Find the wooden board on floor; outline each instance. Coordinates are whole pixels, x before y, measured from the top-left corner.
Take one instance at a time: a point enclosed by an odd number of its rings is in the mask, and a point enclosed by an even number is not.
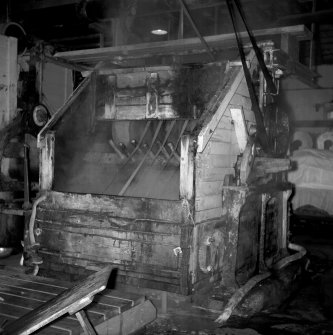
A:
[[[19,323],[14,321],[24,316],[23,321],[31,314],[35,315],[35,319],[41,314],[34,312],[43,304],[48,301],[52,301],[62,295],[65,290],[74,286],[72,283],[59,281],[47,278],[31,276],[15,272],[0,270],[0,325],[7,321],[5,329],[7,334],[17,334],[16,329]],[[144,302],[144,297],[134,294],[123,293],[115,290],[106,290],[95,295],[92,303],[85,308],[90,321],[94,326],[101,325],[107,322],[109,323],[111,319]],[[82,333],[82,329],[78,321],[74,315],[71,316],[67,314],[59,318],[38,331],[37,334],[69,334],[73,335]],[[81,284],[88,284],[81,281]],[[99,282],[98,278],[94,278]],[[103,279],[99,278],[102,282]],[[28,323],[24,326],[28,326]]]

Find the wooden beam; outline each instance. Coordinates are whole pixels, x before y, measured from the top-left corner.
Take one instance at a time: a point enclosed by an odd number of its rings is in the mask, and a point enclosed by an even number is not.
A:
[[[7,37],[0,34],[0,129],[2,129],[9,124],[16,115],[17,99],[17,39],[13,37]]]
[[[185,199],[190,200],[194,197],[194,161],[193,144],[193,140],[190,135],[183,135],[181,139],[181,149],[180,172],[180,196]]]
[[[47,132],[41,144],[40,157],[39,179],[40,189],[43,191],[47,190],[51,190],[53,185],[54,175],[54,161],[55,137],[54,132]]]
[[[293,123],[294,127],[300,128],[303,127],[333,127],[333,120],[301,120],[297,121],[294,121]]]
[[[286,16],[279,18],[277,22],[279,24],[297,24],[324,23],[331,23],[332,21],[333,13],[333,9],[328,9],[330,10],[324,10],[308,13],[298,14]]]
[[[71,95],[61,108],[57,110],[57,111],[47,123],[38,135],[38,140],[37,142],[39,147],[41,141],[49,130],[52,130],[52,128],[60,119],[70,106],[77,98],[84,89],[88,86],[91,81],[91,75],[89,75],[89,76],[85,78]]]
[[[75,62],[81,62],[96,63],[100,61],[113,60],[120,60],[135,58],[150,57],[153,55],[180,55],[188,53],[205,53],[206,51],[199,38],[190,38],[186,39],[158,42],[153,42],[121,46],[100,48],[96,49],[80,50],[56,53],[54,57],[58,57]],[[307,28],[301,24],[297,26],[281,27],[257,30],[253,31],[254,37],[268,39],[285,33],[295,35],[299,40],[306,39],[310,39],[311,34]],[[228,34],[208,36],[204,38],[210,48],[220,49],[236,47],[236,41],[233,33]],[[250,41],[246,32],[241,32],[240,36],[245,44]]]
[[[72,70],[81,72],[86,71],[92,71],[93,69],[89,67],[77,64],[67,60],[61,58],[48,56],[43,56],[43,59],[47,62],[55,64]]]
[[[50,0],[37,1],[35,0],[32,0],[23,2],[14,5],[18,7],[16,7],[16,9],[24,11],[29,11],[33,10],[46,9],[52,7],[56,7],[69,5],[73,5],[79,3],[80,0],[56,0],[58,1]]]

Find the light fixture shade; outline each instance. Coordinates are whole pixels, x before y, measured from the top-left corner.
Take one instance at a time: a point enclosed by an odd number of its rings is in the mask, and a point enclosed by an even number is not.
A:
[[[164,35],[168,34],[168,19],[164,16],[158,15],[160,16],[155,16],[150,18],[151,22],[150,23],[150,32],[155,35]]]
[[[155,28],[157,29],[152,29],[151,32],[152,34],[157,35],[165,35],[169,32],[168,31],[162,28]]]

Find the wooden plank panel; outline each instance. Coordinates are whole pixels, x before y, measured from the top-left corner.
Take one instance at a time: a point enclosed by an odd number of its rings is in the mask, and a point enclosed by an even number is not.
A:
[[[198,223],[213,219],[218,218],[220,218],[223,214],[222,206],[219,206],[221,207],[205,210],[196,212],[195,219],[196,223]]]
[[[211,120],[203,127],[198,136],[198,152],[202,152],[204,150],[214,131],[220,122],[221,119],[225,113],[228,105],[234,94],[244,75],[243,70],[239,69],[236,77],[231,84],[229,89],[223,99],[217,110],[211,118]]]
[[[180,235],[181,231],[181,227],[178,222],[160,221],[156,220],[140,219],[136,218],[132,219],[115,217],[111,213],[103,212],[105,213],[72,210],[54,209],[48,209],[39,207],[37,213],[37,220],[46,224],[53,224],[62,223],[67,226],[74,226],[96,228],[108,230],[111,237],[114,231],[114,237],[118,237],[123,238],[122,234],[125,233],[150,234],[166,236],[172,235],[170,236]]]
[[[93,235],[94,234],[76,234],[72,233],[67,230],[63,231],[56,231],[44,228],[38,240],[43,246],[49,249],[63,253],[70,253],[75,254],[79,257],[84,257],[91,259],[99,260],[104,262],[127,261],[131,262],[139,261],[153,265],[162,265],[170,268],[177,269],[177,257],[173,254],[173,249],[179,246],[179,242],[166,245],[140,241],[139,242],[124,240],[115,240],[111,238]],[[55,235],[58,239],[54,240]]]
[[[118,271],[118,275],[136,276],[141,277],[147,276],[153,278],[159,278],[158,280],[166,281],[170,280],[170,283],[174,278],[176,283],[180,276],[179,271],[174,269],[163,266],[153,265],[146,263],[139,262],[115,261],[114,263],[117,267]],[[43,249],[45,250],[40,250],[42,257],[48,260],[53,263],[73,265],[73,269],[74,273],[79,268],[75,269],[77,267],[82,267],[86,270],[93,271],[97,271],[107,264],[113,264],[112,261],[108,260],[110,262],[101,261],[97,256],[95,260],[94,257],[87,258],[87,255],[83,255],[79,257],[76,255],[68,252],[61,255],[57,252],[50,250]]]
[[[234,169],[232,168],[209,168],[211,169],[202,170],[198,171],[196,176],[198,181],[223,181],[225,176],[225,175],[234,173]]]
[[[205,169],[210,167],[215,168],[228,168],[233,167],[236,162],[236,161],[235,157],[230,155],[224,154],[215,154],[205,155],[207,154],[202,155],[198,154],[197,157],[197,165],[196,165],[198,169]]]
[[[203,197],[200,197],[196,198],[195,205],[196,211],[200,211],[210,209],[214,209],[219,207],[220,205],[222,208],[222,194],[218,195],[211,195]]]
[[[222,130],[223,131],[227,129],[228,130],[233,130],[234,128],[233,124],[232,123],[232,119],[230,114],[230,116],[224,115],[221,119],[217,126],[217,128]]]
[[[222,191],[223,181],[203,181],[199,180],[196,185],[196,191],[197,197],[198,197],[206,195],[214,195],[222,193]]]
[[[68,209],[109,213],[116,217],[144,220],[145,219],[149,219],[170,222],[177,222],[181,223],[182,211],[181,201],[163,200],[159,200],[144,198],[137,198],[110,196],[102,196],[87,194],[84,195],[68,193],[64,193],[51,191],[52,192],[48,192],[48,198],[41,207],[57,209]]]
[[[230,153],[230,149],[231,145],[230,143],[220,142],[210,141],[207,145],[208,149],[211,154],[220,155],[229,155]]]
[[[242,106],[243,108],[247,108],[246,107],[250,109],[252,105],[252,103],[250,97],[249,98],[248,93],[246,96],[239,94],[241,93],[240,88],[241,85],[240,85],[231,100],[230,103],[232,105]]]
[[[123,281],[122,277],[129,279],[142,279],[157,282],[168,283],[172,286],[175,285],[175,286],[179,285],[180,272],[174,270],[156,266],[152,267],[147,264],[137,262],[136,265],[120,263],[115,264],[118,268],[118,277],[120,281]],[[98,260],[80,258],[74,257],[65,253],[60,256],[59,254],[49,251],[41,250],[40,253],[45,261],[43,265],[53,267],[55,271],[62,271],[66,265],[70,265],[71,269],[68,268],[67,270],[77,271],[77,267],[81,267],[87,270],[93,270],[95,271],[102,268],[106,265]]]
[[[213,141],[230,142],[231,137],[231,133],[234,131],[230,126],[230,129],[222,128],[221,128],[218,126],[215,130],[213,136],[212,134],[211,140]],[[231,121],[230,119],[230,123],[231,125]]]
[[[134,243],[141,243],[153,245],[163,245],[170,246],[179,245],[180,235],[180,231],[175,234],[155,233],[150,232],[142,231],[135,232],[127,230],[100,229],[87,226],[77,226],[65,224],[57,221],[44,221],[36,220],[39,226],[42,230],[46,229],[54,232],[54,235],[57,235],[59,231],[61,235],[67,233],[80,234],[86,236],[92,236],[96,244],[98,237],[102,237],[100,244],[101,246],[105,245],[105,239],[108,239],[106,244],[108,247],[111,243],[114,246],[118,247],[116,243],[123,241],[130,241]]]

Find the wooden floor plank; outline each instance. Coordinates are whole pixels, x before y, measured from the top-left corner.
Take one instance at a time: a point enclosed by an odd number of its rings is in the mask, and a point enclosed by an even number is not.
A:
[[[26,332],[28,334],[57,319],[68,312],[74,313],[84,307],[84,303],[86,303],[97,293],[102,291],[106,288],[112,268],[111,267],[107,267],[91,275],[74,286],[71,289],[63,291],[62,293],[43,304],[41,306],[26,314],[17,322],[9,324],[4,331],[8,334],[18,334]]]
[[[80,334],[80,327],[81,327],[79,323],[75,318],[71,319],[67,318],[62,318],[49,325],[49,329],[50,328],[63,331],[63,333],[67,334],[72,335]],[[24,315],[25,315],[32,310],[31,309],[0,302],[0,315],[4,317],[13,317],[16,319],[20,318]]]
[[[62,288],[64,289],[72,287],[74,283],[73,283],[57,280],[51,278],[36,276],[28,275],[21,273],[14,273],[4,270],[0,270],[0,278],[2,277],[6,278],[19,279],[30,282],[46,284],[46,285],[50,285]]]
[[[28,299],[38,301],[42,303],[47,301],[57,296],[57,294],[53,293],[47,291],[46,287],[41,287],[38,291],[38,286],[36,287],[19,280],[4,281],[0,279],[0,292],[8,293],[13,295],[20,296],[24,299]],[[131,307],[130,303],[126,306],[108,297],[103,297],[103,295],[98,295],[100,296],[96,297],[97,301],[101,300],[101,303],[97,303],[89,305],[86,309],[89,317],[93,323],[98,322],[100,318],[104,320],[107,318],[119,314],[119,312],[126,310]],[[61,293],[62,291],[58,292]]]
[[[44,303],[55,298],[64,291],[74,286],[76,283],[65,282],[49,278],[26,275],[22,273],[12,272],[0,269],[0,325],[3,320],[7,319],[9,323],[15,320],[33,310],[37,309]],[[132,308],[145,300],[144,296],[135,293],[127,292],[122,292],[118,290],[106,290],[96,295],[92,303],[85,308],[89,319],[95,326],[119,314]],[[36,334],[45,335],[57,335],[78,334],[82,332],[82,329],[74,315],[70,316],[66,315],[54,321],[49,325],[37,331]]]
[[[0,280],[0,298],[2,298],[6,301],[12,301],[5,297],[12,297],[18,302],[20,306],[26,307],[35,306],[32,308],[37,308],[42,304],[55,297],[53,294],[48,295],[44,293],[38,292],[28,289],[20,288],[16,286],[12,286],[9,282],[4,285]],[[109,305],[98,305],[93,303],[87,307],[87,311],[90,321],[96,324],[112,316],[119,314],[119,310],[117,307],[113,307]]]
[[[42,329],[36,332],[35,335],[66,335],[71,334],[67,331],[62,330],[54,327],[47,327],[47,329]],[[9,316],[9,315],[7,316],[0,316],[0,325],[4,325],[5,320],[7,322],[5,323],[14,322],[18,319],[13,316]]]

